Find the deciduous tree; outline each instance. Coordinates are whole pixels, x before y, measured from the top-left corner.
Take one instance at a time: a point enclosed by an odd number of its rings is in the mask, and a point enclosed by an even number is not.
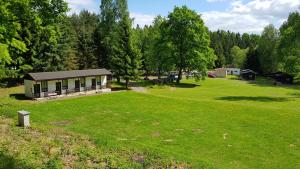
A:
[[[195,71],[195,76],[197,80],[205,78],[207,73],[208,68],[213,66],[216,57],[213,50],[209,47],[210,45],[210,39],[208,30],[200,16],[196,12],[189,9],[185,6],[181,7],[175,7],[174,11],[168,15],[167,26],[168,33],[173,47],[172,52],[172,56],[174,57],[175,65],[178,71],[178,76],[177,83],[179,83],[182,78],[182,74],[184,70],[191,70]]]

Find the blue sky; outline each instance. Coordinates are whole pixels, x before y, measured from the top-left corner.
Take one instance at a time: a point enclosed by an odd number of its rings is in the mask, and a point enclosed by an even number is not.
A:
[[[185,5],[199,13],[209,29],[214,30],[220,29],[243,33],[245,32],[258,34],[262,32],[263,28],[269,24],[272,24],[278,27],[287,19],[289,13],[298,10],[300,6],[300,0],[128,0],[129,9],[131,17],[135,19],[135,25],[138,24],[142,26],[151,24],[155,16],[160,15],[167,16],[169,12],[173,10],[174,6],[180,6]],[[76,12],[77,13],[83,9],[98,13],[99,12],[100,0],[65,0],[68,2],[71,9],[70,13]]]
[[[229,6],[230,5],[226,2],[215,3],[213,4],[208,2],[204,0],[153,0],[143,1],[139,0],[129,0],[129,7],[130,11],[138,13],[153,14],[157,14],[166,15],[171,11],[173,10],[174,6],[179,6],[186,5],[190,8],[199,12],[215,10],[222,11],[226,10]]]

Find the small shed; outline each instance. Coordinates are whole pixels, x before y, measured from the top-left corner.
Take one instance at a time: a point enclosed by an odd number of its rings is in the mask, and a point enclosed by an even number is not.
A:
[[[240,74],[241,78],[247,80],[255,80],[256,78],[257,73],[255,71],[248,69],[244,69],[246,70],[242,70]]]
[[[277,72],[275,73],[269,74],[269,78],[270,77],[277,81],[278,82],[280,82],[286,84],[293,84],[294,78],[294,76],[288,74],[283,72]]]

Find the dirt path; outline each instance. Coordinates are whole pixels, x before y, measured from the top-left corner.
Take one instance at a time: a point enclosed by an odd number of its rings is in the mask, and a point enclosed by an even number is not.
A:
[[[131,87],[132,90],[136,92],[145,93],[147,92],[147,89],[143,87]]]

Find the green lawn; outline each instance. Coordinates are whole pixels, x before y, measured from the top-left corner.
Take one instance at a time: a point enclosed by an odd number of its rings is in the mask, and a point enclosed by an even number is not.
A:
[[[256,84],[232,79],[208,79],[198,83],[191,80],[185,80],[182,85],[171,87],[158,87],[148,88],[147,92],[141,93],[126,91],[109,94],[52,101],[39,103],[35,102],[15,100],[6,96],[4,92],[8,90],[0,89],[0,113],[10,116],[15,115],[15,110],[25,109],[31,112],[31,119],[34,125],[51,126],[62,123],[66,125],[57,126],[67,130],[87,135],[94,140],[99,147],[107,149],[133,150],[147,152],[166,158],[174,159],[192,164],[193,168],[205,167],[209,168],[232,169],[262,168],[269,169],[295,169],[300,168],[300,91],[298,87],[278,86],[273,86],[266,81],[260,80]]]

